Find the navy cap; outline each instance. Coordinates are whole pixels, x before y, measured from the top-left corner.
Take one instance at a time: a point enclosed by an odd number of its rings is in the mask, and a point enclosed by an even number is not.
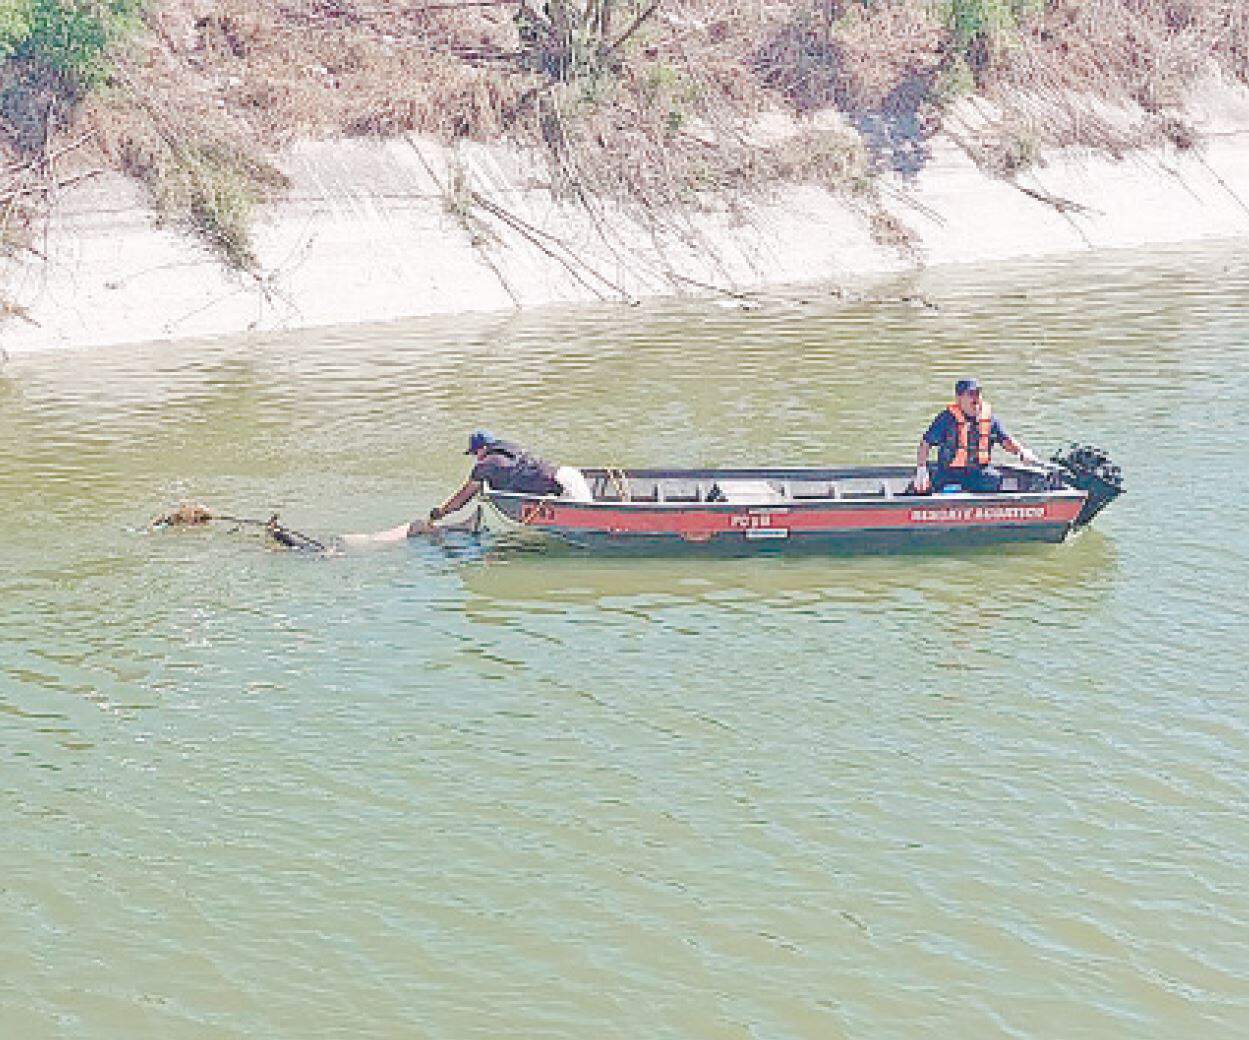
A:
[[[973,378],[961,379],[956,382],[955,387],[955,395],[979,391],[981,388],[979,381]]]
[[[482,448],[494,443],[496,439],[493,435],[486,431],[482,430],[476,430],[470,435],[468,447],[464,454],[474,454]]]

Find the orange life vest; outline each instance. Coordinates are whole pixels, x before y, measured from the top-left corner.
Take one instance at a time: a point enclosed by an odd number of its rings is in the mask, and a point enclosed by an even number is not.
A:
[[[956,402],[947,406],[956,423],[956,451],[948,467],[955,469],[968,467],[969,460],[973,455],[971,436],[972,420],[967,417]],[[991,456],[991,448],[992,410],[987,400],[981,400],[980,416],[975,420],[977,429],[976,443],[974,449],[974,464],[981,467],[989,465]]]

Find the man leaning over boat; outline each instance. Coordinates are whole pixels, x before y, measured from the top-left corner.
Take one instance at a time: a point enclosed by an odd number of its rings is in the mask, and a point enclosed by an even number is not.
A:
[[[988,402],[982,395],[980,383],[974,379],[961,379],[955,383],[955,400],[936,416],[919,442],[914,488],[919,493],[953,490],[975,493],[992,493],[1001,490],[1002,474],[991,462],[992,447],[997,443],[1029,465],[1037,465],[1041,461],[1027,446],[1007,433]],[[937,464],[930,469],[928,458],[932,447],[938,448]]]
[[[485,431],[478,430],[471,434],[466,454],[473,455],[476,461],[468,477],[458,490],[441,505],[429,510],[429,522],[435,522],[461,509],[476,497],[487,485],[493,489],[539,495],[555,495],[579,501],[591,501],[593,496],[583,474],[575,467],[557,466],[511,442],[500,439]]]
[[[428,520],[418,519],[384,531],[343,535],[344,544],[391,543],[418,536],[438,537],[448,531],[476,533],[480,526],[480,508],[476,517],[443,525],[437,522],[468,505],[487,485],[493,489],[540,495],[556,495],[576,501],[592,501],[592,492],[581,471],[574,467],[556,466],[516,445],[479,430],[472,433],[466,453],[476,458],[468,477],[456,492],[442,504],[430,510]]]

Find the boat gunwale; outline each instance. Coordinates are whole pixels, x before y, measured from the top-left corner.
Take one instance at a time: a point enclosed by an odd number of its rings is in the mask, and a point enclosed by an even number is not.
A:
[[[502,499],[557,503],[564,508],[652,510],[771,510],[831,506],[855,507],[870,504],[878,507],[887,504],[912,507],[919,503],[937,503],[1008,499],[1012,502],[1035,502],[1087,497],[1087,491],[1065,488],[1046,492],[940,493],[933,495],[903,495],[889,496],[871,495],[836,498],[815,498],[785,499],[775,502],[641,501],[631,500],[609,500],[579,501],[555,495],[545,495],[517,492],[487,490],[483,492],[489,500]]]
[[[1014,502],[1041,502],[1088,498],[1085,489],[1066,487],[1040,491],[942,492],[923,494],[867,494],[838,497],[819,497],[783,498],[775,502],[744,502],[693,500],[670,500],[597,499],[586,501],[556,495],[495,489],[486,484],[482,495],[491,501],[508,500],[556,503],[565,508],[650,510],[659,511],[699,510],[784,509],[836,506],[849,507],[867,504],[880,505],[914,506],[918,503],[957,503],[1005,499]],[[645,479],[701,479],[733,476],[780,479],[789,479],[788,475],[839,474],[848,477],[902,476],[912,472],[908,467],[834,470],[822,468],[771,470],[623,470],[625,477]],[[1020,467],[1008,467],[1019,472],[1038,472]],[[597,472],[592,468],[581,472]]]

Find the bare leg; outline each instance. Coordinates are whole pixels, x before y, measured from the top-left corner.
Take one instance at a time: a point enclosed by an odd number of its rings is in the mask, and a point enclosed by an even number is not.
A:
[[[390,529],[373,533],[360,533],[343,535],[343,542],[349,545],[394,543],[404,541],[409,535],[410,524],[404,524]]]
[[[476,533],[481,529],[481,511],[479,507],[463,520],[440,524],[421,519],[389,529],[373,533],[350,534],[343,536],[343,543],[350,545],[373,544],[393,544],[414,537],[428,537],[437,539],[447,532]]]

